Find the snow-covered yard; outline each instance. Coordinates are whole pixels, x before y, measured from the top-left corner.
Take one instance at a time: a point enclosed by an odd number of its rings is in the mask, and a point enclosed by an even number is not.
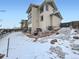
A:
[[[74,30],[76,29],[72,29],[72,30],[69,28],[63,28],[59,30],[58,33],[60,34],[53,34],[53,35],[41,38],[40,38],[35,42],[33,42],[34,38],[30,38],[26,36],[21,32],[14,32],[10,34],[2,39],[0,39],[0,53],[5,54],[5,57],[2,59],[79,59],[79,48],[78,50],[79,46],[79,39],[74,39],[73,36],[78,36],[79,34]],[[9,44],[8,57],[6,57],[7,52],[8,38],[9,40]],[[73,49],[73,48],[77,48],[78,49]],[[55,41],[57,42],[54,42]],[[53,42],[55,43],[52,43]]]

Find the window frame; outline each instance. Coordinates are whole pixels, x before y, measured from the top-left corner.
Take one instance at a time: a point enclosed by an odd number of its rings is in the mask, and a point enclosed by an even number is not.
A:
[[[41,17],[41,21],[45,20],[44,19],[42,15]]]
[[[46,6],[45,10],[48,11],[49,10],[48,5],[47,3]]]

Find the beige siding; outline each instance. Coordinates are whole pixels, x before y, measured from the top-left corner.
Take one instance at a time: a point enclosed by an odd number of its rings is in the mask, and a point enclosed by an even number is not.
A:
[[[30,26],[32,29],[32,23],[28,25],[28,29]]]
[[[33,33],[36,29],[37,28],[39,27],[39,9],[34,7],[32,7],[32,31]]]
[[[30,14],[29,12],[28,17],[31,16],[30,20],[29,18],[28,21],[28,28],[31,27],[32,27],[32,11],[30,11]]]
[[[55,16],[50,16],[53,12],[54,8],[50,5],[48,5],[48,11],[46,11],[46,5],[44,5],[43,10],[42,14],[41,12],[40,14],[40,9],[35,7],[32,7],[32,9],[30,13],[31,13],[32,19],[31,17],[31,22],[28,27],[32,27],[32,34],[36,29],[37,28],[41,28],[43,32],[44,31],[47,31],[48,26],[52,26],[54,29],[58,29],[60,25],[61,19],[58,17],[54,15]],[[41,21],[41,16],[43,16],[43,21]]]
[[[60,28],[60,24],[61,20],[60,18],[54,15],[52,17],[52,25],[54,29],[59,29]]]
[[[44,5],[44,12],[40,14],[40,19],[41,20],[41,16],[45,17],[43,19],[45,20],[41,21],[40,20],[40,27],[41,29],[42,27],[43,31],[46,31],[48,26],[51,26],[51,20],[50,22],[51,18],[50,20],[50,14],[53,13],[53,9],[49,4],[48,7],[48,11],[46,11],[46,5]]]

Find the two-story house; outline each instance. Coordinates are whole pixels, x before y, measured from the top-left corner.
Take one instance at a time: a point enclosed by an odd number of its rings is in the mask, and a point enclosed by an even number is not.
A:
[[[32,33],[38,29],[38,28],[42,29],[43,32],[48,30],[48,26],[49,28],[50,26],[54,29],[59,29],[60,27],[60,22],[61,24],[62,17],[55,4],[54,0],[46,0],[40,5],[30,4],[30,5],[27,11],[28,15],[28,29],[29,27],[32,31]]]

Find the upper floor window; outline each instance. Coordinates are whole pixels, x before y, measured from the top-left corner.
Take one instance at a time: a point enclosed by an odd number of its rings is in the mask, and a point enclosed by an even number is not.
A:
[[[31,19],[32,16],[30,12],[28,15],[28,19]]]
[[[40,8],[40,13],[44,12],[43,11],[43,8]]]
[[[41,21],[43,21],[43,16],[41,16]]]
[[[48,11],[48,5],[46,3],[46,11]]]

